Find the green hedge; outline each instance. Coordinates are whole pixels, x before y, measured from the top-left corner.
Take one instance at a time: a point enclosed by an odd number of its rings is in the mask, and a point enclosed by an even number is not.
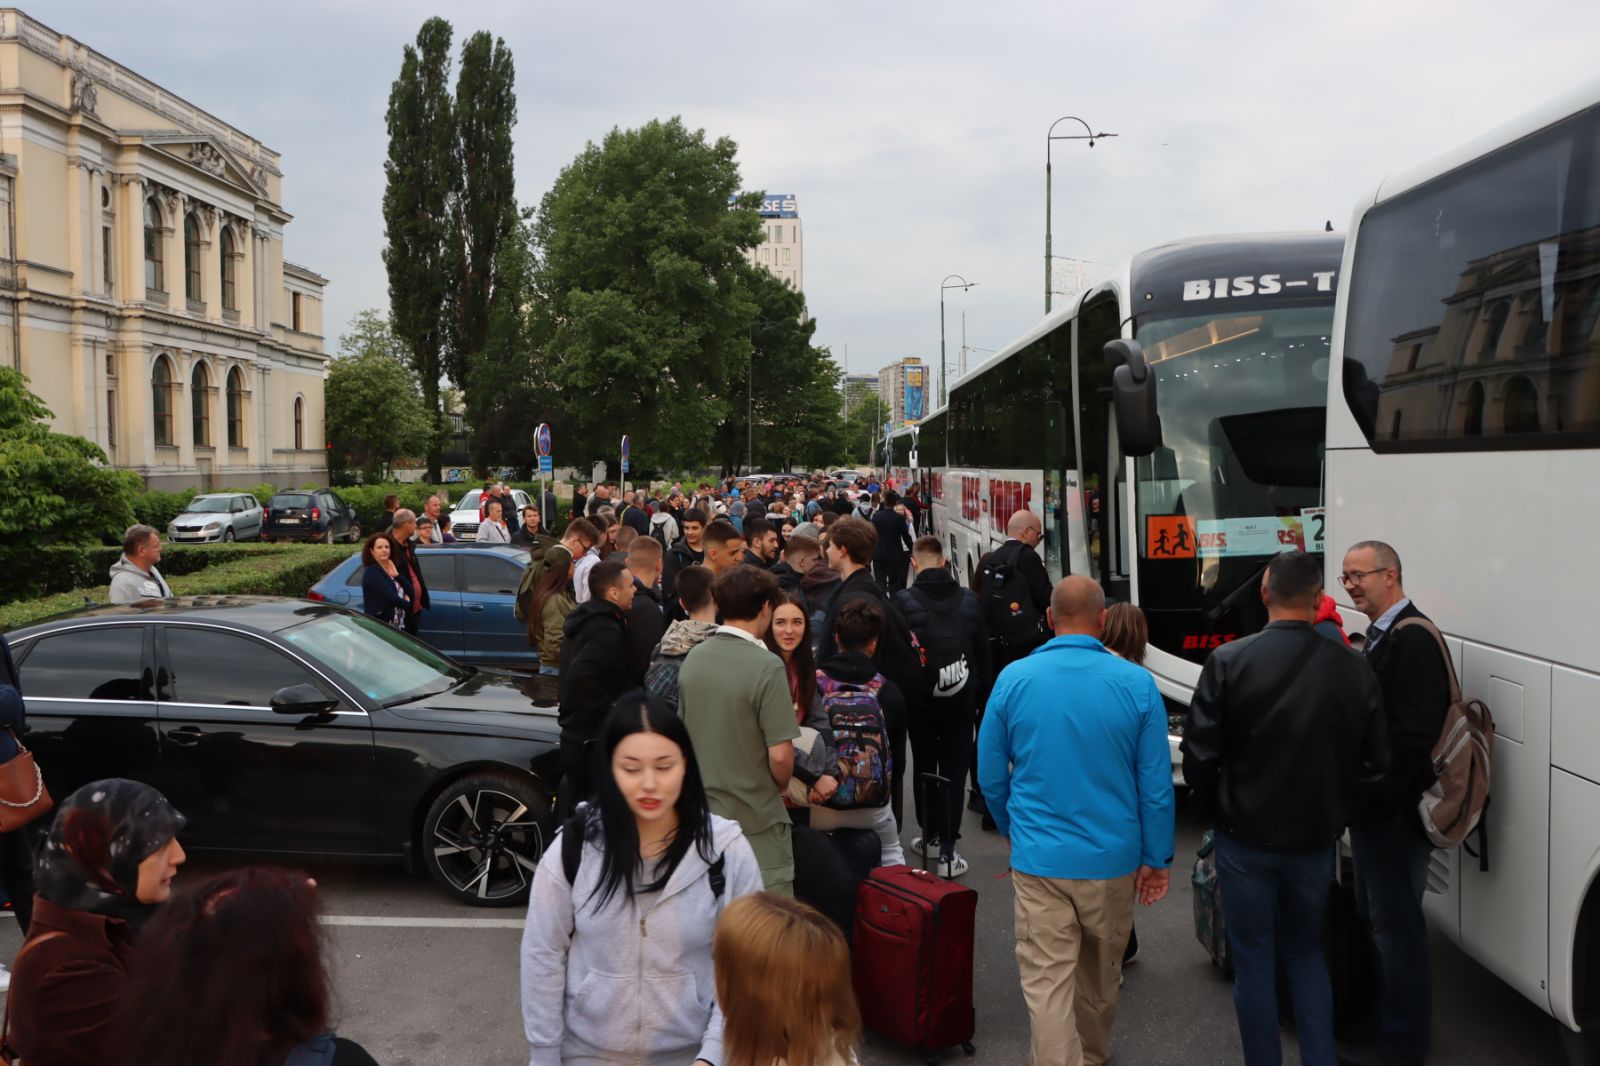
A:
[[[175,595],[274,595],[303,597],[318,580],[358,548],[352,545],[304,545],[262,546],[265,550],[232,549],[232,558],[212,560],[214,564],[200,571],[167,577]],[[77,609],[88,603],[105,603],[106,582],[0,606],[0,631],[17,628],[62,612]]]
[[[109,582],[108,571],[121,555],[120,546],[46,544],[42,545],[0,546],[0,602],[44,597]],[[160,571],[168,578],[201,572],[216,563],[285,551],[283,546],[260,544],[164,545]]]

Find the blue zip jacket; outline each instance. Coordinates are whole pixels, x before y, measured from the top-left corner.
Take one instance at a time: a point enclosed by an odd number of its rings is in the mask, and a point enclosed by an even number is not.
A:
[[[1141,866],[1170,867],[1174,846],[1175,805],[1165,709],[1151,673],[1110,653],[1097,638],[1085,635],[1060,635],[1002,670],[988,702],[979,737],[977,776],[988,807],[1002,835],[1010,838],[1013,870],[1041,877],[1092,880],[1119,878]]]

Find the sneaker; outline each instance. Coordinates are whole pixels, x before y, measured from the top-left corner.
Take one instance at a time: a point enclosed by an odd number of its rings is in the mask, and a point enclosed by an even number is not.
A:
[[[9,988],[11,981],[11,974],[3,964],[0,964],[0,992],[6,992]]]
[[[925,858],[930,850],[937,850],[939,846],[939,838],[926,838],[919,836],[910,843],[910,850]]]
[[[969,868],[968,862],[957,853],[950,858],[943,860],[938,864],[939,875],[946,879],[953,879],[958,878],[966,874]]]

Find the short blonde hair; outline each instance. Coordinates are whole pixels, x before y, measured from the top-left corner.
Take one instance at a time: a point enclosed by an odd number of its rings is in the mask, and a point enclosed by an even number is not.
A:
[[[717,1000],[724,1014],[723,1061],[728,1066],[767,1066],[782,1059],[788,1066],[821,1066],[834,1062],[853,1062],[862,1024],[854,995],[849,949],[840,930],[820,912],[791,898],[760,891],[729,902],[716,928],[713,951]]]

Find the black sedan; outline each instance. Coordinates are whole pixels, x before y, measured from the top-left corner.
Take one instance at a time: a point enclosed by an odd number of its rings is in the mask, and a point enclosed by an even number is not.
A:
[[[456,898],[476,905],[509,905],[524,901],[548,836],[560,770],[554,681],[463,667],[402,632],[346,609],[297,599],[193,596],[154,604],[88,608],[9,633],[28,709],[29,743],[55,796],[62,797],[93,779],[126,776],[158,787],[189,820],[182,843],[197,849],[404,860],[412,868],[420,864]]]

